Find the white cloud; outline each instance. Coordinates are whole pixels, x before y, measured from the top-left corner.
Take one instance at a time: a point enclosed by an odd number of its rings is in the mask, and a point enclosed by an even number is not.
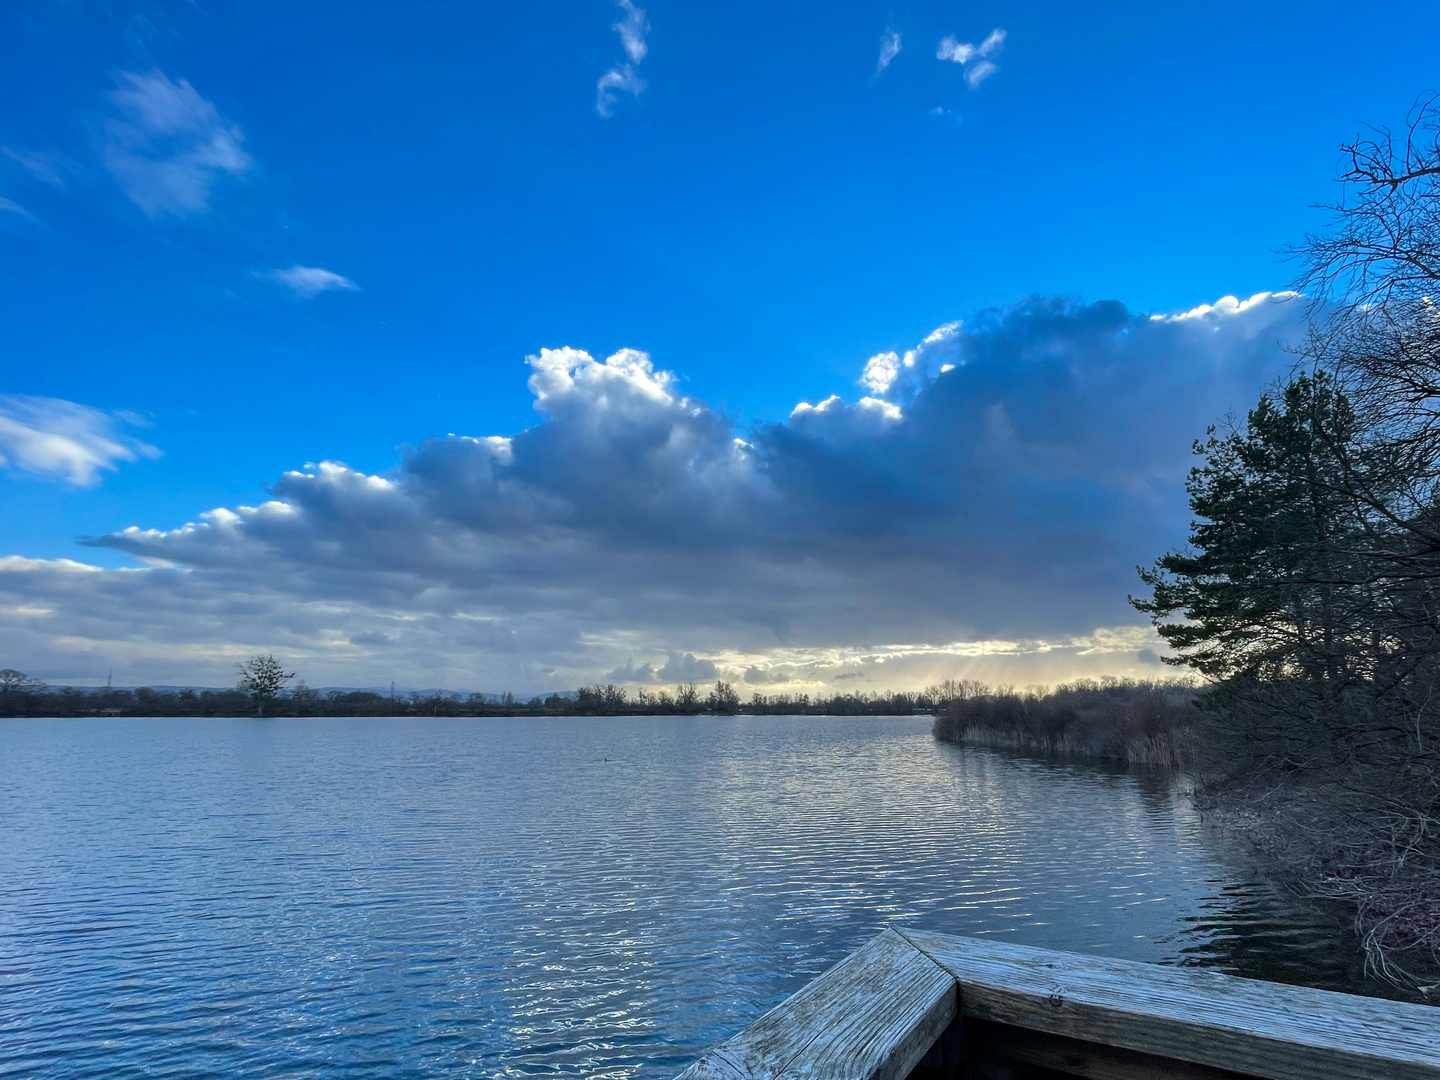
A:
[[[1263,292],[1242,301],[1233,296],[1222,297],[1213,304],[1203,304],[1183,312],[1170,315],[1153,315],[1152,320],[1194,320],[1203,321],[1213,330],[1220,330],[1230,325],[1233,317],[1248,312],[1261,305],[1284,304],[1297,297],[1297,293],[1287,291],[1275,293]]]
[[[930,333],[917,347],[907,350],[903,357],[892,351],[875,355],[868,360],[858,381],[873,394],[890,399],[910,400],[921,390],[926,382],[949,363],[959,362],[962,325],[959,321],[945,324]]]
[[[881,39],[880,49],[875,72],[872,81],[878,78],[902,50],[902,40],[900,32],[887,28]]]
[[[936,57],[941,60],[962,64],[968,63],[975,53],[975,45],[967,43],[959,43],[953,35],[947,35],[938,45]]]
[[[158,457],[159,450],[128,435],[124,429],[134,419],[58,399],[17,395],[0,395],[0,467],[22,470],[44,478],[63,480],[81,488],[96,485],[101,471],[116,471],[118,463]]]
[[[996,27],[980,45],[959,42],[953,35],[948,35],[938,43],[936,55],[937,59],[964,65],[966,83],[972,89],[976,88],[999,69],[993,58],[1001,52],[1007,36],[1006,31]]]
[[[22,206],[8,198],[0,197],[0,212],[12,213],[24,218],[32,222],[38,222],[37,218]]]
[[[644,10],[637,7],[629,0],[618,0],[618,4],[626,15],[611,27],[619,34],[628,60],[617,65],[604,73],[597,81],[596,111],[601,117],[610,117],[613,113],[618,94],[622,92],[638,96],[648,85],[637,73],[636,66],[647,56],[648,48],[645,38],[650,29]]]
[[[965,80],[968,86],[972,89],[976,88],[998,70],[998,66],[991,61],[981,61],[967,67],[965,73]]]
[[[645,39],[650,27],[643,10],[638,8],[629,0],[618,0],[620,6],[625,13],[625,17],[611,27],[620,35],[624,49],[631,63],[638,64],[646,57],[648,49]]]
[[[0,152],[17,163],[35,180],[57,188],[66,187],[67,177],[79,171],[78,166],[67,156],[53,152],[31,151],[21,151],[8,147],[0,147]]]
[[[127,197],[151,219],[165,215],[183,216],[207,211],[213,188],[223,176],[242,177],[253,163],[242,147],[243,136],[239,128],[227,120],[185,80],[173,81],[159,70],[144,74],[122,73],[119,86],[109,96],[122,115],[106,119],[103,161]]]
[[[102,568],[68,559],[45,560],[25,558],[20,556],[2,556],[0,560],[0,572],[15,572],[45,570],[55,572],[100,572]]]
[[[281,285],[300,298],[309,299],[325,291],[359,291],[359,287],[354,281],[324,268],[295,265],[288,268],[261,272],[257,276]]]
[[[408,683],[523,691],[571,688],[628,671],[634,680],[723,677],[795,686],[909,686],[947,675],[1034,681],[1082,673],[1139,670],[1156,643],[1125,603],[1137,565],[1184,540],[1190,440],[1230,410],[1243,410],[1291,361],[1281,344],[1302,337],[1304,306],[1260,297],[1152,319],[1112,301],[1082,306],[1044,298],[941,327],[910,349],[886,350],[864,364],[862,396],[798,407],[789,419],[742,429],[635,349],[598,359],[576,348],[543,350],[528,361],[538,423],[508,437],[441,436],[406,449],[393,471],[374,476],[331,461],[281,475],[265,504],[215,509],[185,524],[126,529],[97,543],[136,556],[142,568],[64,575],[48,564],[11,568],[0,580],[0,610],[0,649],[14,666],[73,677],[114,667],[130,681],[202,682],[228,679],[231,662],[263,647],[284,655],[314,684],[371,684],[376,657]]]
[[[597,92],[596,109],[601,117],[612,117],[617,97],[617,92],[626,92],[638,97],[648,84],[639,77],[632,66],[627,63],[619,65],[603,74],[597,82]]]

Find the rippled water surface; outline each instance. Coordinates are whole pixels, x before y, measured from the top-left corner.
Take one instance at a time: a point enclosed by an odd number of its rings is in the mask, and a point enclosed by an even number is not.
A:
[[[0,721],[0,1075],[34,1077],[454,1077],[562,1075],[669,1077],[892,921],[957,933],[1355,989],[1354,947],[1331,915],[1260,883],[1217,847],[1176,785],[1154,778],[1043,763],[933,743],[925,719],[621,718],[537,720],[172,720]]]

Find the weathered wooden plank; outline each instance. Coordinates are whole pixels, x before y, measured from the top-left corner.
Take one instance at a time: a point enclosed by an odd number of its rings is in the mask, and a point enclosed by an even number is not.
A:
[[[1277,1080],[1440,1080],[1440,1009],[1244,979],[1211,972],[1060,953],[993,941],[906,930],[903,937],[952,973],[958,982],[962,1015]]]
[[[683,1080],[774,1080],[796,1078],[811,1080],[903,1080],[957,1013],[955,980],[949,973],[893,931],[886,930],[681,1074]]]
[[[877,991],[894,996],[884,1002],[858,996],[843,1006],[840,1021],[821,1032],[781,1074],[787,1080],[905,1080],[957,1013],[957,999],[954,979],[937,966],[927,970],[917,961]]]
[[[681,1074],[676,1080],[750,1080],[749,1075],[736,1063],[728,1059],[722,1048],[712,1048],[700,1059]]]

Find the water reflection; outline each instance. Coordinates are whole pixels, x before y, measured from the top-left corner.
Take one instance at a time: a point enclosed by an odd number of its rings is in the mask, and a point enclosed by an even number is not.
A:
[[[890,922],[1351,989],[1358,985],[1353,945],[1331,914],[1266,885],[1208,834],[1181,787],[1165,777],[1043,763],[933,743],[924,719],[624,718],[609,720],[18,721],[0,725],[0,1076],[308,1076],[336,1070],[348,1077],[578,1075],[667,1077]]]

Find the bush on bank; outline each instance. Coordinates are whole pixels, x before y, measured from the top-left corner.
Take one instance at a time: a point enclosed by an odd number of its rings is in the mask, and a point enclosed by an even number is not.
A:
[[[1049,691],[984,688],[954,700],[936,718],[932,732],[941,740],[1047,755],[1082,756],[1124,763],[1187,769],[1194,764],[1196,729],[1202,716],[1196,704],[1197,689],[1189,683],[1106,679],[1097,681],[1082,680],[1061,685]]]

